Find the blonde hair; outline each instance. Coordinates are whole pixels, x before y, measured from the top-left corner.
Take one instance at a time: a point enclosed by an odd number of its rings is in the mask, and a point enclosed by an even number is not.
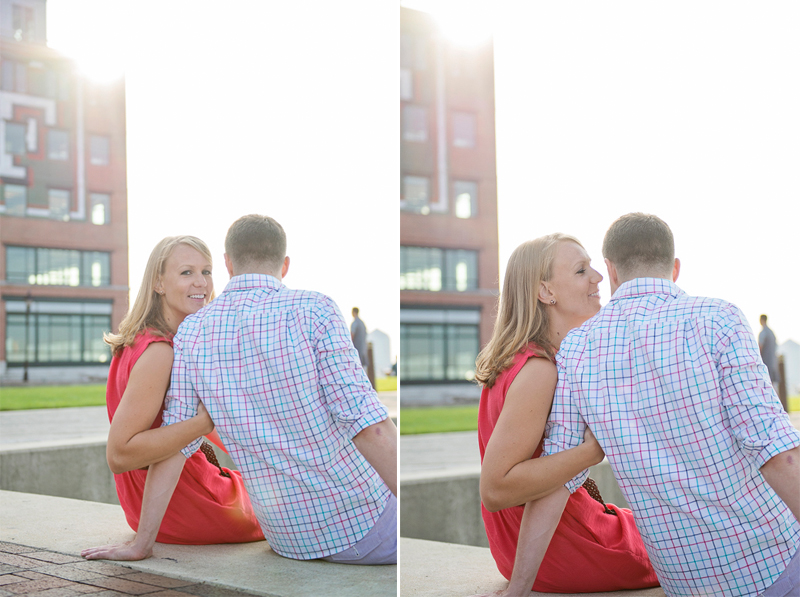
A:
[[[125,347],[133,345],[137,335],[146,329],[150,329],[156,334],[170,339],[173,334],[163,314],[163,297],[156,292],[155,288],[159,280],[164,273],[167,260],[178,245],[186,245],[196,250],[212,264],[212,257],[209,249],[203,241],[193,236],[184,235],[164,238],[153,248],[146,265],[142,282],[136,300],[120,324],[118,334],[105,333],[103,339],[111,348],[113,356]]]
[[[476,380],[489,389],[493,386],[499,374],[510,367],[515,356],[530,343],[535,343],[551,358],[558,351],[549,339],[549,322],[548,311],[538,298],[541,282],[551,280],[556,249],[560,242],[573,242],[582,247],[581,243],[570,235],[555,233],[523,243],[515,249],[508,261],[502,292],[498,300],[498,313],[491,339],[478,355],[476,362]]]

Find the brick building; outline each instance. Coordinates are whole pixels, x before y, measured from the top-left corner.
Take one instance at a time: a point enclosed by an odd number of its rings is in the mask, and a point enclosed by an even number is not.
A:
[[[128,284],[125,92],[123,80],[97,85],[78,73],[76,63],[46,46],[46,0],[0,0],[0,338],[0,380],[21,380],[27,373],[30,380],[57,381],[103,378],[111,355],[102,340],[102,333],[116,328],[127,310]]]
[[[401,253],[401,343],[400,374],[403,404],[448,402],[477,399],[479,392],[473,381],[476,353],[490,339],[495,313],[499,271],[498,254],[493,48],[490,41],[471,47],[458,46],[443,38],[429,14],[401,7],[401,161],[400,165]]]

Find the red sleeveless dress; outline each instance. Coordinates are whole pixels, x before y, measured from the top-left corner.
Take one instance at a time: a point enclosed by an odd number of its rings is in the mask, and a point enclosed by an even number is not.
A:
[[[568,500],[558,526],[548,548],[533,586],[534,591],[561,593],[611,591],[659,586],[659,582],[653,569],[630,510],[607,504],[617,515],[604,513],[604,505],[593,499],[582,486]],[[513,568],[524,506],[520,505],[491,513],[482,505],[482,513],[491,552],[502,575],[510,580]],[[482,461],[487,444],[501,412],[508,389],[516,376],[530,357],[544,357],[544,352],[531,345],[516,356],[512,366],[500,374],[492,389],[484,388],[481,396],[478,419],[480,455]],[[537,458],[542,454],[541,442],[532,457]]]
[[[198,545],[247,542],[263,540],[264,536],[256,518],[239,472],[217,467],[209,462],[200,450],[187,460],[160,527],[156,541],[163,543]],[[109,420],[112,420],[127,385],[131,371],[137,360],[152,342],[170,341],[147,330],[137,337],[134,344],[121,350],[111,361],[106,394]],[[117,493],[128,523],[133,530],[137,532],[141,511],[143,494],[147,471],[140,469],[114,475]],[[160,412],[150,428],[159,428],[163,422]],[[220,475],[221,470],[227,472],[231,477]]]

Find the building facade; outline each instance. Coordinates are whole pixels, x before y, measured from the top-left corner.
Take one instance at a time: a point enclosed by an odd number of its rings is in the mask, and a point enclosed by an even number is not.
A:
[[[0,0],[0,338],[0,379],[6,382],[27,378],[32,381],[75,381],[103,377],[111,357],[102,334],[116,328],[127,310],[128,286],[126,143],[124,82],[93,83],[78,72],[76,63],[46,46],[46,0]]]
[[[401,70],[400,77],[401,113],[400,214],[401,228],[401,354],[399,368],[403,405],[475,401],[479,394],[474,378],[476,355],[490,337],[495,317],[499,269],[498,257],[493,48],[490,40],[468,48],[451,43],[441,35],[429,14],[401,7]]]

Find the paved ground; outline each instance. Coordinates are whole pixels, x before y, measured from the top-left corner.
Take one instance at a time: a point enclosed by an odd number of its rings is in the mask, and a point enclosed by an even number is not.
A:
[[[90,594],[94,597],[109,597],[123,595],[147,595],[151,597],[185,597],[189,595],[208,597],[234,597],[248,594],[223,588],[136,571],[126,567],[107,562],[89,561],[77,557],[0,541],[0,597],[23,595],[30,597],[67,597]]]
[[[480,470],[480,459],[477,436],[477,431],[467,431],[435,434],[405,435],[400,436],[400,473],[401,483],[404,475],[409,475],[453,473],[459,470]]]
[[[51,409],[41,409],[18,411],[0,411],[0,446],[20,448],[25,447],[34,447],[44,443],[61,442],[65,443],[95,441],[105,441],[108,435],[109,425],[106,406]],[[379,397],[389,412],[389,417],[397,418],[397,392],[380,392]]]
[[[400,437],[400,474],[401,482],[404,475],[436,474],[445,472],[452,473],[464,470],[473,470],[480,467],[480,458],[476,431],[437,434],[405,435]],[[800,412],[792,412],[790,417],[795,427],[800,429]]]

